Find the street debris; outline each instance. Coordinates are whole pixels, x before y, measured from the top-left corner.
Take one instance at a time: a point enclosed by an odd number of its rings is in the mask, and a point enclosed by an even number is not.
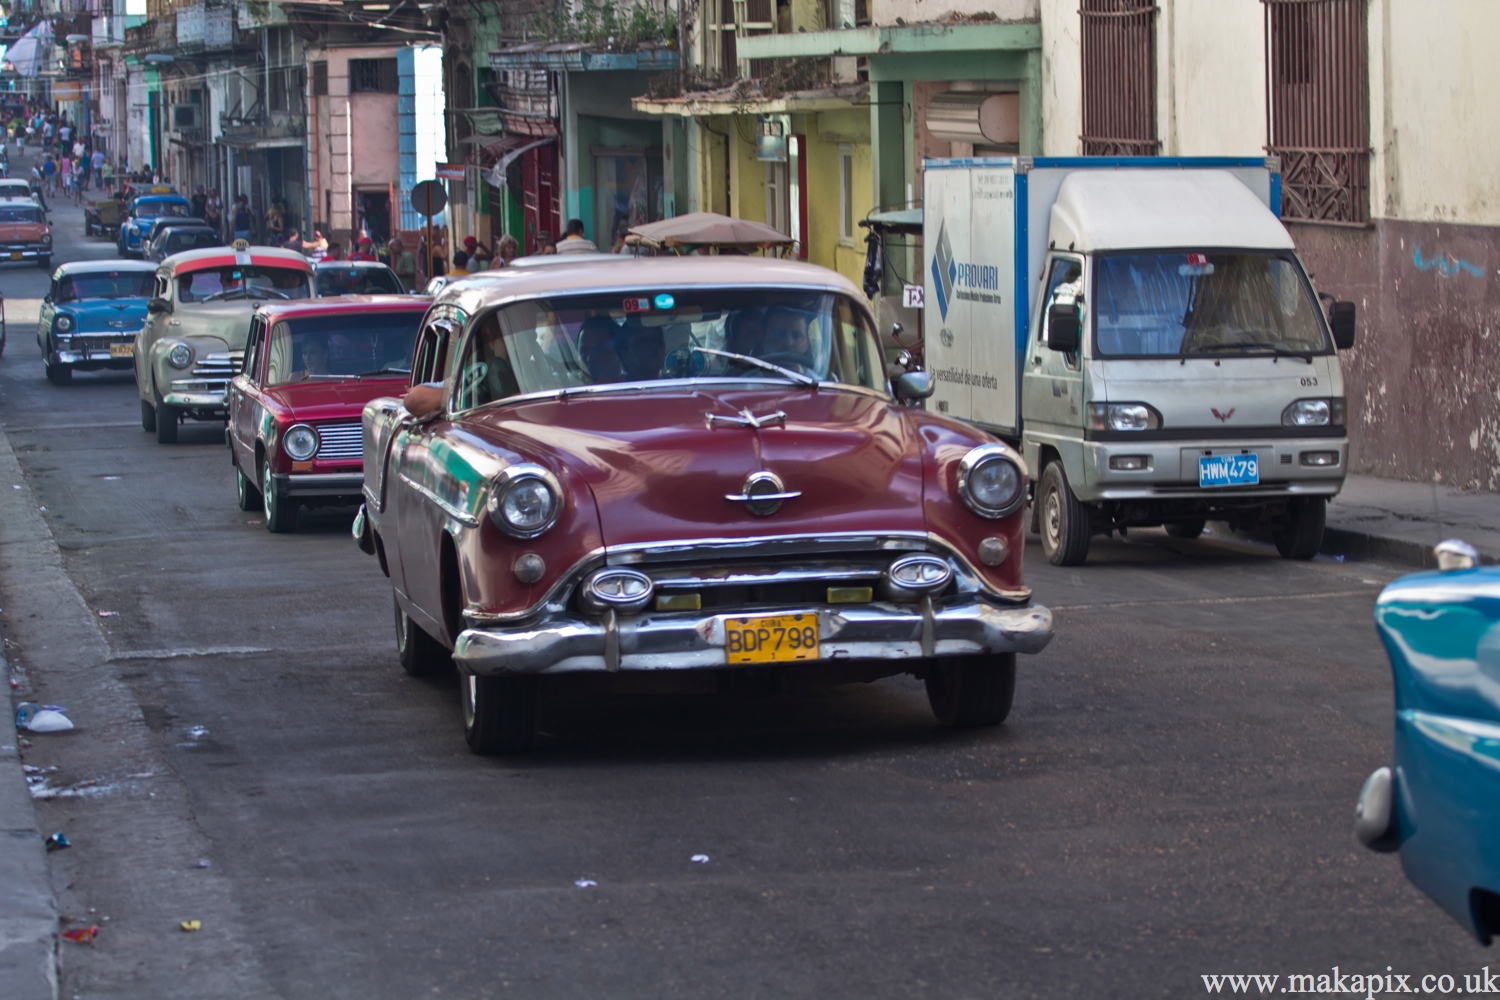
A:
[[[202,924],[200,920],[189,920],[181,921],[179,925],[181,930],[184,932],[192,933],[201,930]]]
[[[31,732],[43,733],[67,731],[74,728],[73,722],[60,711],[50,708],[42,708],[33,715],[24,727]]]
[[[50,787],[45,778],[32,776],[27,778],[31,797],[35,800],[50,800],[62,798],[91,798],[111,794],[118,787],[112,783],[105,783],[95,779],[79,782],[73,785],[58,788]]]
[[[574,882],[576,887],[580,888],[597,887],[597,882],[590,879],[579,879]]]
[[[62,937],[70,941],[81,944],[91,944],[97,936],[100,928],[95,924],[88,927],[70,930],[62,932]]]
[[[188,736],[195,740],[201,739],[209,734],[209,730],[205,727],[200,725],[192,726],[188,731]]]
[[[120,612],[114,611],[99,610],[97,613],[99,618],[115,617],[119,615]]]
[[[70,840],[62,832],[56,832],[46,838],[45,845],[48,853],[70,848],[72,846]]]
[[[695,854],[690,859],[691,863],[704,864],[709,863],[710,857],[705,854]]]
[[[211,868],[212,864],[210,860],[206,858],[198,860],[193,867],[199,869],[207,869]]]

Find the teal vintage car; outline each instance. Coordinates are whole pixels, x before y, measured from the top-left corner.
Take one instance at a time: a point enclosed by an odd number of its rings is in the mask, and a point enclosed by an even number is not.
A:
[[[152,193],[139,196],[131,203],[127,218],[121,223],[117,245],[121,257],[140,257],[145,250],[144,241],[146,233],[158,217],[167,216],[186,218],[191,216],[189,201],[180,195],[165,193]]]
[[[1480,565],[1477,551],[1459,540],[1448,540],[1433,551],[1439,570],[1401,577],[1386,588],[1378,600],[1374,617],[1392,666],[1396,711],[1391,766],[1378,768],[1367,780],[1356,805],[1355,833],[1372,850],[1398,852],[1405,873],[1483,945],[1500,935],[1500,568]]]
[[[156,268],[153,263],[124,260],[71,262],[56,269],[40,310],[37,335],[48,380],[59,385],[68,383],[74,370],[132,369],[134,337],[144,323]]]

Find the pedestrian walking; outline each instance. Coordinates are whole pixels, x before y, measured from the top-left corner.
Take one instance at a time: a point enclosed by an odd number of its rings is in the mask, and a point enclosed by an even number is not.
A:
[[[206,216],[207,196],[205,186],[200,184],[190,199],[190,213],[192,217],[206,220]]]
[[[101,169],[105,190],[109,191],[113,191],[115,184],[115,168],[112,160],[104,159]]]
[[[496,245],[496,252],[497,258],[495,266],[500,267],[509,266],[519,254],[519,243],[514,236],[507,234],[500,237]]]
[[[348,256],[349,261],[359,261],[376,262],[378,259],[373,251],[373,245],[369,236],[359,236],[357,243],[356,250]]]
[[[279,246],[285,239],[285,216],[284,203],[279,199],[275,199],[266,214],[266,228],[267,242],[273,246]]]
[[[249,208],[248,199],[245,195],[238,195],[235,200],[231,223],[233,239],[250,241],[253,237],[253,216]]]
[[[94,177],[94,186],[100,190],[104,189],[104,179],[103,168],[106,162],[106,158],[101,148],[96,148],[93,152],[91,158],[91,165]]]
[[[216,189],[210,189],[206,200],[203,219],[222,237],[223,230],[222,203]]]
[[[58,168],[50,153],[44,155],[41,171],[45,186],[49,195],[56,195],[56,177]]]
[[[398,237],[393,237],[388,245],[390,256],[390,265],[397,275],[403,290],[409,293],[416,289],[417,267],[415,255],[405,247],[403,241]]]

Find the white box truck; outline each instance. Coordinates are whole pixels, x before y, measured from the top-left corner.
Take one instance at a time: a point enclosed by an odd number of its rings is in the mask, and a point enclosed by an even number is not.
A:
[[[925,159],[923,206],[924,356],[935,386],[927,408],[978,424],[1021,448],[1034,479],[1033,525],[1052,564],[1080,565],[1095,534],[1159,525],[1180,539],[1196,537],[1210,518],[1245,528],[1266,527],[1284,557],[1310,559],[1321,547],[1327,500],[1341,490],[1347,459],[1347,404],[1336,350],[1351,347],[1354,335],[1354,305],[1335,301],[1326,313],[1278,216],[1280,179],[1276,158],[1013,158]]]

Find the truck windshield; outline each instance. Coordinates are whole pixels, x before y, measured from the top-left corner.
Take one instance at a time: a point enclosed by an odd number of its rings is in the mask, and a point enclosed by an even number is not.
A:
[[[611,383],[636,383],[687,378],[726,378],[808,385],[829,381],[885,389],[885,373],[878,346],[865,314],[843,295],[794,288],[664,289],[660,287],[620,293],[565,296],[515,303],[483,318],[467,346],[460,367],[457,408],[464,409],[519,394]]]
[[[1328,345],[1310,289],[1294,259],[1268,253],[1207,251],[1203,252],[1142,253],[1100,256],[1095,265],[1095,293],[1092,307],[1096,350],[1099,357],[1141,357],[1191,355],[1227,356],[1260,353],[1326,353]]]

